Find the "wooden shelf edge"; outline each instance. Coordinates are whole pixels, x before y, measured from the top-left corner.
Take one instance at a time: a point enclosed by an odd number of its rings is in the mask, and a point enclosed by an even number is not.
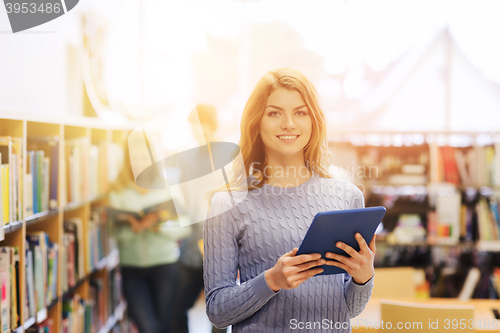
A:
[[[23,327],[24,330],[26,330],[30,327],[34,325],[36,322],[36,318],[34,317],[32,317],[25,321],[25,322],[22,327]]]
[[[59,212],[59,208],[56,208],[45,211],[26,217],[24,220],[25,221],[27,226],[30,225],[37,223],[46,219],[47,218],[55,216],[60,213]]]
[[[76,291],[76,289],[82,285],[87,277],[87,276],[84,278],[80,279],[76,282],[74,286],[70,287],[68,290],[63,293],[62,298],[63,301],[69,299],[72,294]]]
[[[476,246],[478,251],[485,252],[500,252],[500,240],[493,241],[489,241],[481,240],[479,241],[478,241]]]
[[[99,329],[98,333],[106,333],[110,332],[117,323],[118,322],[123,318],[123,314],[126,308],[126,303],[123,301],[121,301],[116,308],[114,312],[108,319],[105,325],[100,329]]]

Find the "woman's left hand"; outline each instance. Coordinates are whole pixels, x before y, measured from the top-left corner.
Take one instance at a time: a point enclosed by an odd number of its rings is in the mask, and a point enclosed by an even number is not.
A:
[[[376,250],[375,241],[376,236],[374,235],[368,246],[362,235],[357,232],[355,236],[361,250],[358,252],[350,246],[342,242],[337,242],[336,246],[346,252],[350,257],[345,256],[328,252],[325,254],[325,258],[334,259],[337,261],[327,260],[326,265],[336,266],[343,269],[352,277],[354,282],[358,284],[364,284],[374,276],[374,259]]]

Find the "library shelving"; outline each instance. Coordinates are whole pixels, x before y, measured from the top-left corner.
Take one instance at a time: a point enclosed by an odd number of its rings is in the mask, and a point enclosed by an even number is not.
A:
[[[1,298],[0,332],[37,332],[39,327],[50,327],[49,332],[80,332],[85,325],[100,333],[110,332],[123,317],[126,306],[120,294],[119,253],[107,233],[107,220],[100,213],[99,207],[106,204],[108,188],[113,176],[121,166],[122,161],[118,158],[124,140],[135,124],[108,125],[97,119],[70,116],[54,117],[16,112],[0,112],[0,157],[1,161],[0,194],[0,278],[1,290],[8,290]]]
[[[365,193],[366,206],[384,205],[388,210],[383,222],[383,230],[377,238],[376,266],[382,267],[399,266],[415,266],[425,270],[431,286],[431,296],[457,297],[466,277],[477,268],[477,287],[472,289],[474,298],[500,298],[500,284],[495,286],[493,272],[499,267],[500,251],[500,132],[465,132],[434,131],[422,132],[348,130],[336,128],[331,131],[329,146],[332,156],[331,162],[333,175],[352,181]]]

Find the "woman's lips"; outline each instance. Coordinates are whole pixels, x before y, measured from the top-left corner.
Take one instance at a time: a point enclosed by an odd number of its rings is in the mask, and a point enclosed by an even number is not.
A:
[[[292,143],[296,141],[300,136],[301,135],[277,135],[279,136],[275,136],[281,141],[287,143]]]

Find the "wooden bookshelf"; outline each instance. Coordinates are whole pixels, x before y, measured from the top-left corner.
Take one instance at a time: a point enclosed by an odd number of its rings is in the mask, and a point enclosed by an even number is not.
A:
[[[498,298],[500,292],[486,283],[493,277],[493,268],[497,267],[500,254],[500,237],[496,237],[493,207],[482,205],[491,216],[490,228],[485,217],[481,224],[478,217],[481,201],[491,203],[494,207],[500,195],[500,132],[460,132],[436,131],[418,132],[361,130],[331,127],[328,147],[332,153],[331,165],[344,167],[333,171],[355,183],[364,193],[367,206],[384,205],[388,209],[383,221],[387,233],[377,237],[376,267],[410,266],[425,269],[428,284],[427,291],[433,297],[457,297],[466,275],[472,272],[472,268],[479,268],[481,272],[472,296],[478,298]],[[447,212],[456,212],[460,209],[452,221],[438,218],[439,208]],[[441,196],[459,198],[453,202],[439,200]],[[422,238],[422,228],[426,230]],[[487,215],[483,209],[482,217]]]
[[[414,187],[414,195],[430,194],[430,186],[443,185],[447,181],[436,182],[432,174],[434,165],[438,164],[430,150],[434,147],[448,146],[453,142],[470,142],[470,145],[462,145],[455,149],[469,149],[482,146],[479,141],[488,141],[497,147],[500,142],[500,132],[470,132],[464,131],[460,132],[444,131],[399,131],[361,130],[330,127],[329,145],[343,149],[348,149],[345,144],[353,146],[360,161],[360,151],[365,147],[369,147],[383,151],[391,150],[394,155],[400,154],[407,155],[422,153],[422,149],[427,144],[429,159],[426,172],[428,182],[420,184],[398,184],[392,183],[383,177],[382,179],[374,179],[370,177],[363,179],[358,179],[358,186],[369,195],[382,188],[390,188],[393,192],[400,188]],[[477,241],[445,242],[430,243],[424,242],[397,244],[384,243],[387,245],[404,246],[461,246],[470,247],[472,243],[478,251],[487,252],[500,252],[500,240],[488,240],[478,239]],[[386,216],[391,215],[398,215],[408,213],[423,215],[433,207],[408,207],[404,203],[388,208]],[[481,183],[467,184],[459,183],[453,185],[457,191],[463,192],[467,190],[474,190],[478,192],[487,188],[489,192],[500,192],[500,187],[496,184],[485,184]],[[417,145],[407,145],[413,140],[420,141]],[[355,164],[346,166],[352,168],[351,173],[356,168]],[[500,154],[500,149],[494,148],[496,154]],[[360,164],[359,167],[367,167]],[[421,148],[414,149],[420,145]]]
[[[84,263],[87,263],[87,257],[89,253],[89,245],[87,231],[92,205],[107,203],[107,192],[103,191],[92,196],[88,192],[90,180],[85,178],[88,174],[82,175],[87,185],[80,202],[68,202],[66,153],[65,148],[67,141],[77,138],[85,138],[91,144],[105,146],[110,143],[122,143],[135,124],[124,124],[120,126],[107,125],[96,119],[81,117],[47,117],[37,115],[0,111],[0,136],[22,137],[22,171],[23,179],[27,171],[27,147],[34,138],[43,137],[57,137],[59,141],[59,154],[57,194],[57,202],[56,206],[33,215],[27,216],[26,208],[23,204],[22,218],[3,226],[4,239],[0,241],[0,246],[11,246],[19,248],[19,283],[20,321],[21,325],[14,331],[21,333],[36,323],[40,323],[47,318],[52,318],[55,332],[60,332],[62,327],[63,300],[73,294],[78,294],[83,300],[89,296],[89,285],[92,277],[100,277],[104,282],[104,294],[106,305],[108,294],[108,273],[118,266],[118,251],[111,251],[105,258],[101,259],[94,270],[86,264],[84,278],[78,280],[77,284],[68,291],[63,292],[61,280],[63,274],[62,269],[62,256],[58,254],[57,289],[57,297],[34,317],[30,317],[25,313],[26,287],[26,246],[25,241],[27,233],[39,231],[43,231],[47,233],[51,242],[57,243],[60,250],[63,245],[63,223],[66,218],[77,217],[81,219],[83,223]],[[106,323],[99,331],[100,333],[109,332],[112,328],[123,316],[125,304],[121,302],[114,312],[106,311]],[[107,153],[105,148],[98,153]]]

